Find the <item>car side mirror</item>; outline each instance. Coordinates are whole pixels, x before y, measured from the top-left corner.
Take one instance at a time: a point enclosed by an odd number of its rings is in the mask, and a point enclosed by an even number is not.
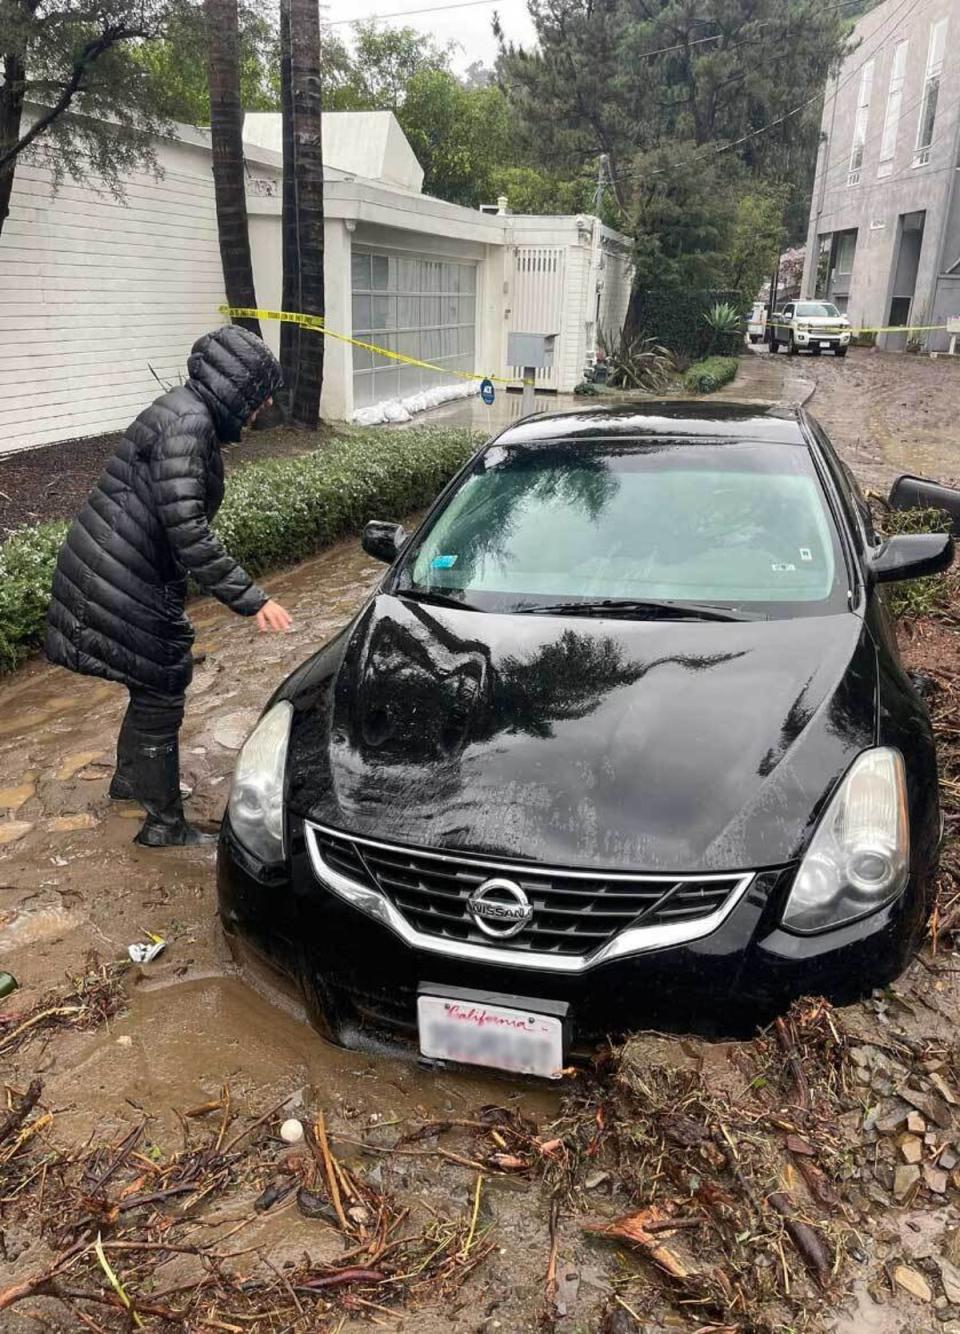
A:
[[[905,534],[892,537],[879,547],[871,563],[873,575],[879,583],[898,582],[938,574],[949,568],[953,562],[955,551],[953,539],[949,534]]]
[[[891,490],[888,503],[893,510],[928,509],[938,510],[950,516],[955,536],[960,535],[960,489],[915,476],[903,475],[896,480]]]
[[[367,555],[391,565],[396,559],[406,538],[405,532],[402,526],[388,521],[371,521],[366,525],[362,537],[362,546]]]

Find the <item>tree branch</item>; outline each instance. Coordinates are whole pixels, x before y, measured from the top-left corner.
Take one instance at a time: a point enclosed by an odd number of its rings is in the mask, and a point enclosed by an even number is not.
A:
[[[108,27],[97,37],[86,44],[75,61],[71,75],[63,86],[63,91],[55,104],[51,107],[8,149],[0,154],[0,172],[67,110],[76,94],[82,89],[84,78],[89,68],[111,48],[133,38],[148,38],[153,35],[148,28],[128,28],[122,25]]]

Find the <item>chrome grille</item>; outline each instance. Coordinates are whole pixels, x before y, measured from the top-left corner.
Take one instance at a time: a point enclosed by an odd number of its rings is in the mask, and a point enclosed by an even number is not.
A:
[[[496,942],[511,951],[574,956],[590,955],[627,928],[690,924],[720,912],[743,883],[742,875],[681,878],[563,870],[522,863],[491,863],[459,853],[438,854],[396,845],[389,846],[313,826],[312,831],[320,857],[330,868],[387,898],[416,932],[443,940],[491,945],[467,913],[467,898],[483,882],[503,874],[523,889],[534,908],[531,922],[516,936]]]

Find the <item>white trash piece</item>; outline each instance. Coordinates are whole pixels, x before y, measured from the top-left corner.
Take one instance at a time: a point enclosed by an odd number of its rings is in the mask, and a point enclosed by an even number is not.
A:
[[[293,1144],[300,1143],[304,1138],[304,1128],[302,1122],[296,1118],[290,1118],[283,1123],[280,1130],[281,1139],[288,1144]]]

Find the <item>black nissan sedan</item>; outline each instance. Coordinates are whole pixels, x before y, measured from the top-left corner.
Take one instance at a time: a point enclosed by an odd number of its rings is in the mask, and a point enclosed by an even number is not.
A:
[[[406,1043],[424,1057],[554,1077],[574,1051],[640,1024],[688,1022],[731,1031],[745,1011],[768,1015],[800,992],[848,998],[894,977],[906,963],[924,919],[941,836],[936,758],[928,711],[901,664],[881,585],[946,569],[954,547],[945,535],[875,537],[866,503],[817,423],[801,412],[677,401],[527,418],[488,442],[448,486],[412,535],[384,521],[368,526],[363,546],[390,569],[351,623],[293,673],[275,694],[240,754],[219,849],[220,918],[237,951],[295,980],[320,1031],[341,1044]]]

